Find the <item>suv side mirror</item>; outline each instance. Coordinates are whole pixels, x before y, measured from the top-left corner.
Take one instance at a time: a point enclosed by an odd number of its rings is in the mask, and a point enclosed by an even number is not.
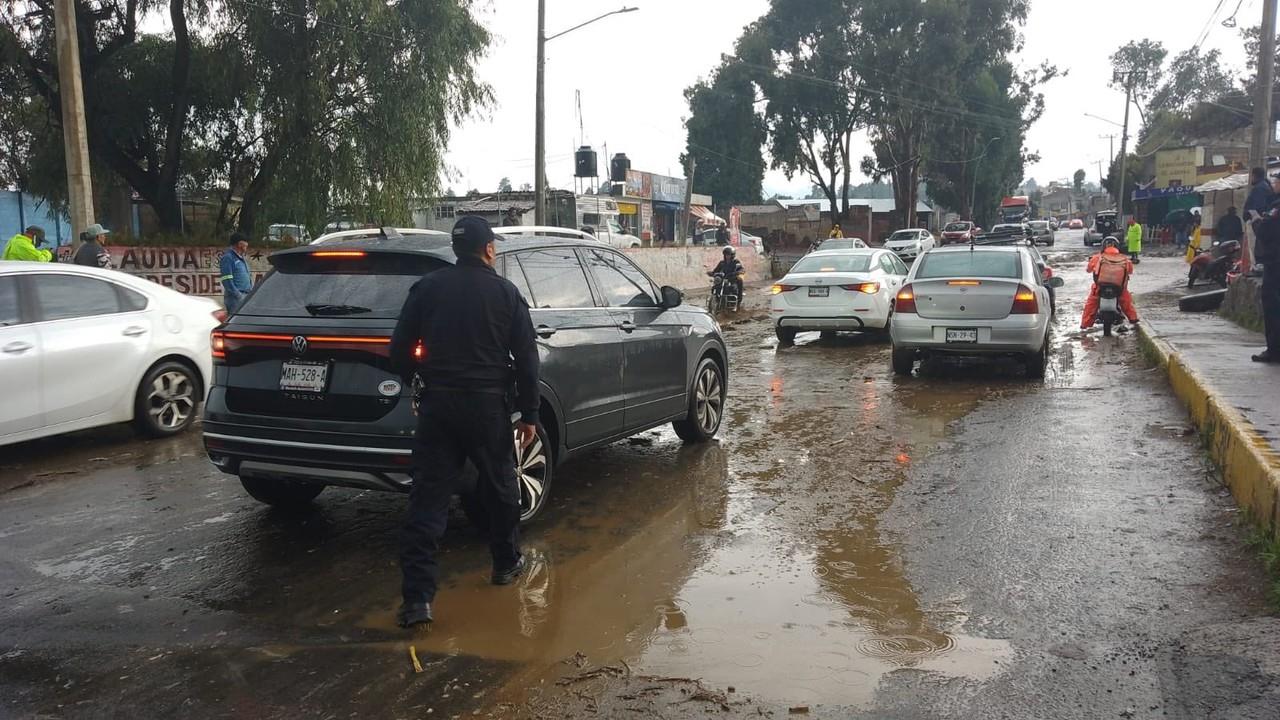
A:
[[[660,291],[661,293],[661,303],[660,307],[663,309],[670,309],[678,307],[683,304],[683,295],[679,289],[669,286],[663,286]]]
[[[1064,286],[1065,282],[1060,276],[1054,276],[1047,279],[1045,283],[1046,286],[1052,288],[1060,288]]]

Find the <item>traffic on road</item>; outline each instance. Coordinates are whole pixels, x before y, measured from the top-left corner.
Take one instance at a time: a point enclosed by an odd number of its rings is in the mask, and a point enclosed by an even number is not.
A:
[[[1016,695],[1030,716],[1054,717],[1067,697],[1093,717],[1183,702],[1159,680],[1196,659],[1178,651],[1184,632],[1266,609],[1255,567],[1243,552],[1230,501],[1213,487],[1181,406],[1150,373],[1132,335],[1109,338],[1074,328],[1089,288],[1082,232],[1063,231],[1047,256],[1060,297],[1052,314],[1041,269],[1024,245],[938,248],[907,268],[894,254],[875,248],[814,252],[775,285],[751,285],[742,310],[712,317],[646,277],[613,250],[577,241],[515,236],[504,250],[507,278],[519,266],[541,336],[547,382],[535,461],[519,460],[528,568],[512,588],[492,587],[469,503],[460,502],[443,542],[446,567],[430,633],[406,636],[396,625],[396,538],[403,502],[397,477],[413,392],[378,374],[382,355],[351,340],[377,337],[415,273],[447,260],[441,242],[369,235],[287,251],[238,315],[215,331],[213,389],[197,431],[144,441],[110,427],[9,445],[0,456],[8,490],[0,498],[8,600],[4,607],[4,708],[18,716],[110,702],[147,713],[209,715],[244,706],[263,716],[328,712],[608,716],[647,701],[723,704],[733,714],[788,713],[802,706],[821,716],[871,717],[927,706],[947,715],[998,715]],[[896,300],[887,335],[876,327],[779,325],[779,299],[795,294],[801,307],[843,307],[799,287]],[[637,325],[635,346],[593,340],[589,314]],[[617,352],[639,376],[587,379],[601,352]],[[1134,278],[1139,299],[1179,282],[1168,272]],[[1098,448],[1117,448],[1117,427],[1133,440],[1099,464]],[[1020,314],[1017,341],[996,338]],[[925,360],[916,368],[899,361],[905,350]],[[322,389],[319,410],[299,403]],[[364,403],[379,419],[351,417]]]
[[[1276,116],[1279,0],[1111,2],[1104,0],[774,0],[605,4],[559,0],[218,0],[8,0],[0,25],[0,718],[504,719],[509,720],[822,718],[832,720],[1280,720],[1280,128]]]

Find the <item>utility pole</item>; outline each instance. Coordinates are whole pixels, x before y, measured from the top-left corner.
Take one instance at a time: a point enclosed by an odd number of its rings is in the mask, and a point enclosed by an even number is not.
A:
[[[1267,157],[1272,138],[1271,109],[1273,95],[1277,0],[1264,0],[1262,23],[1260,29],[1260,42],[1253,117],[1251,131],[1250,166],[1268,171]],[[1255,251],[1254,233],[1250,231],[1246,236],[1246,247],[1242,259],[1243,270],[1247,272],[1252,264]]]
[[[1271,108],[1273,95],[1277,0],[1264,0],[1257,74],[1257,95],[1255,100],[1251,138],[1250,163],[1251,167],[1267,168],[1266,160],[1272,136],[1271,121]]]
[[[1109,159],[1113,161],[1115,156],[1114,149],[1114,140],[1116,136],[1113,132],[1112,134],[1098,135],[1099,139],[1109,139]]]
[[[1118,221],[1123,223],[1125,208],[1125,198],[1127,186],[1127,148],[1129,115],[1133,89],[1136,82],[1145,82],[1146,74],[1128,70],[1127,72],[1117,72],[1114,77],[1117,82],[1123,80],[1126,94],[1125,107],[1122,133],[1121,156],[1121,172],[1117,188],[1118,192]]]
[[[535,109],[535,217],[534,224],[538,226],[545,226],[546,202],[545,154],[545,26],[546,0],[538,0]]]
[[[995,137],[989,140],[982,153],[975,160],[975,165],[971,188],[970,203],[970,216],[969,218],[971,222],[975,221],[976,215],[974,207],[976,203],[976,184],[981,161],[985,156],[989,150],[992,143],[1002,139],[1001,137]]]
[[[87,135],[74,0],[56,0],[55,15],[56,48],[59,68],[59,91],[61,102],[61,116],[73,242],[75,248],[79,246],[79,236],[93,221],[93,198],[89,156],[87,146]]]
[[[680,233],[679,245],[683,245],[687,244],[686,237],[684,233],[692,230],[691,225],[691,220],[692,212],[691,207],[693,190],[694,178],[696,171],[696,158],[690,155],[688,168],[686,170],[686,190],[684,198],[684,209],[681,227],[676,230]]]

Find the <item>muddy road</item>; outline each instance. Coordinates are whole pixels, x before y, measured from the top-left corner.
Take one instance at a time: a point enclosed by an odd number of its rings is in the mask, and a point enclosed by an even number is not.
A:
[[[1274,717],[1278,642],[1250,628],[1268,613],[1261,574],[1231,502],[1199,448],[1185,413],[1127,335],[1106,339],[1074,330],[1087,286],[1078,231],[1045,254],[1064,277],[1049,377],[1028,382],[1018,364],[927,363],[910,379],[890,375],[888,344],[850,334],[824,340],[814,333],[781,350],[759,308],[724,325],[732,353],[731,400],[719,443],[685,448],[666,428],[606,448],[561,468],[549,509],[526,532],[533,571],[512,588],[488,586],[487,550],[459,514],[446,541],[444,584],[431,631],[411,636],[393,627],[399,584],[395,545],[403,497],[328,489],[308,514],[286,515],[259,506],[205,460],[196,435],[144,444],[115,428],[0,449],[0,715],[19,717],[448,717],[702,717],[708,715],[915,718],[1205,717],[1210,706],[1229,717]],[[1163,289],[1164,279],[1138,275],[1138,294]],[[410,644],[424,669],[411,668]]]

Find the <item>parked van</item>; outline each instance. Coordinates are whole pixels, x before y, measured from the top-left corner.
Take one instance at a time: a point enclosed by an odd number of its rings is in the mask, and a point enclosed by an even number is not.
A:
[[[640,238],[624,232],[620,224],[617,203],[611,197],[594,195],[577,195],[575,199],[575,217],[578,229],[592,234],[599,241],[617,248],[627,248],[642,247]]]

